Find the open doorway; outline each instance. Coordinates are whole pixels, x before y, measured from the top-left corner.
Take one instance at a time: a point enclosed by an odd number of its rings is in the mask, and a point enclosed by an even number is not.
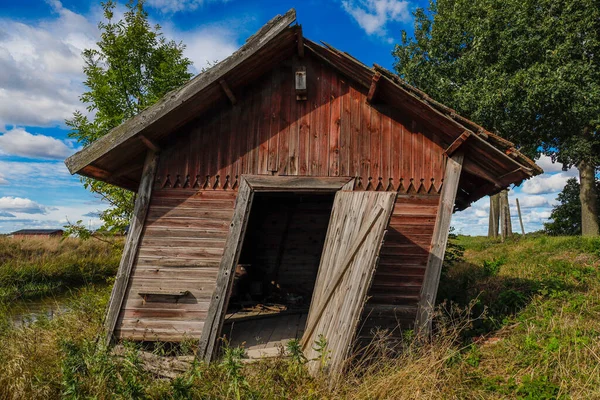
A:
[[[334,200],[335,193],[316,193],[263,192],[255,194],[229,300],[222,332],[232,346],[244,346],[250,359],[275,355],[288,340],[301,337],[304,330],[318,271]]]

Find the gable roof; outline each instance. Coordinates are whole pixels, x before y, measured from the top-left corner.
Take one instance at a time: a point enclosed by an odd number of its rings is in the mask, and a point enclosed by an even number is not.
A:
[[[465,159],[456,208],[461,209],[468,207],[470,203],[486,195],[495,193],[513,183],[518,184],[524,180],[543,172],[534,162],[519,152],[512,143],[459,115],[453,110],[437,102],[421,91],[406,83],[396,75],[378,65],[368,67],[348,54],[324,43],[320,45],[303,37],[301,25],[290,26],[296,19],[296,11],[292,9],[282,16],[276,16],[246,41],[244,45],[229,57],[191,80],[180,88],[168,93],[158,102],[112,130],[105,136],[68,158],[65,162],[70,172],[102,180],[132,190],[137,189],[147,148],[157,150],[170,134],[210,109],[220,102],[229,101],[222,85],[235,89],[246,85],[285,59],[299,52],[307,51],[358,84],[370,89],[373,82],[377,83],[376,99],[404,110],[442,134],[442,142],[447,145],[448,155],[461,146],[469,155]]]

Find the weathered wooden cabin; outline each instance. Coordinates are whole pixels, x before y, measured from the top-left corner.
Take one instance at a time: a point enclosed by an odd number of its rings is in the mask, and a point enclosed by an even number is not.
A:
[[[467,208],[472,202],[543,171],[504,140],[456,114],[377,65],[370,69],[348,54],[304,38],[293,10],[268,22],[235,53],[65,161],[70,171],[138,192],[134,214],[106,319],[107,339],[180,341],[186,338],[200,339],[199,356],[210,361],[223,335],[233,344],[244,343],[253,355],[271,354],[279,343],[300,336],[308,358],[313,356],[312,344],[321,334],[327,340],[333,369],[338,371],[355,341],[369,340],[376,329],[429,328],[430,308],[435,299],[452,211]]]

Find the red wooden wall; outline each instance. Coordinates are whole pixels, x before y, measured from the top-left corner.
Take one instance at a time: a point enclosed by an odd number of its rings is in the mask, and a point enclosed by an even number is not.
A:
[[[412,191],[425,193],[439,190],[444,171],[443,150],[437,143],[436,132],[423,132],[420,123],[387,106],[367,103],[367,90],[354,84],[330,68],[307,57],[297,63],[307,67],[308,97],[307,101],[297,101],[293,86],[294,68],[291,61],[282,65],[236,95],[239,102],[234,106],[226,104],[182,130],[162,156],[158,173],[159,187],[234,188],[241,174],[332,176],[359,176],[359,187],[368,190],[397,190],[401,192]]]
[[[233,208],[239,179],[242,174],[324,176],[357,176],[355,190],[382,190],[397,191],[399,195],[363,316],[362,337],[369,337],[373,328],[399,324],[408,328],[414,318],[435,221],[445,160],[435,132],[424,132],[419,122],[411,119],[400,110],[367,101],[367,90],[307,55],[301,60],[290,60],[236,94],[237,104],[224,103],[175,134],[168,146],[162,152],[154,191],[138,257],[116,331],[118,337],[136,339],[182,340],[185,336],[199,339],[213,290]],[[192,297],[178,302],[168,298],[158,298],[144,304],[138,292],[145,287],[190,290]],[[296,65],[307,67],[308,100],[298,102],[292,85]]]

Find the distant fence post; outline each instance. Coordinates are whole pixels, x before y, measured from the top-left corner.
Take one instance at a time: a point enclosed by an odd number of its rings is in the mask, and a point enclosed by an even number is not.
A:
[[[525,235],[524,225],[523,224],[521,211],[520,207],[519,200],[520,199],[516,198],[516,203],[519,219],[521,230],[523,235]]]

